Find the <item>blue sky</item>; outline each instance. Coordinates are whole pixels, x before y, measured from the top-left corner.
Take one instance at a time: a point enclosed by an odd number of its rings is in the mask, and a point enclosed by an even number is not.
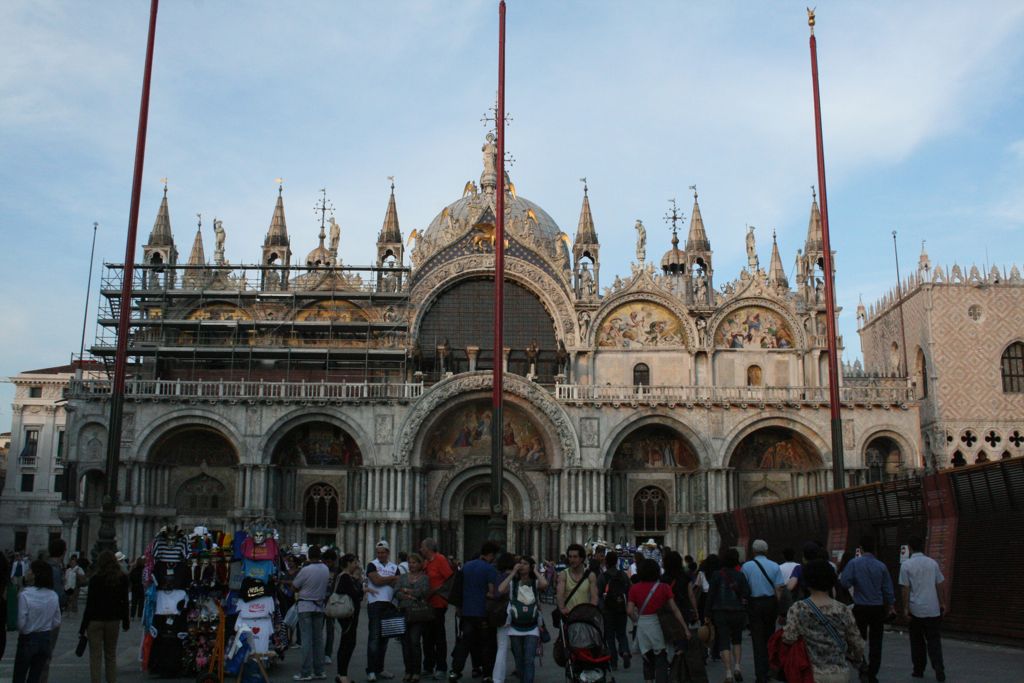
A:
[[[224,220],[229,261],[254,262],[271,216],[278,176],[284,177],[286,211],[295,254],[301,256],[316,245],[315,201],[325,186],[342,227],[341,256],[349,264],[369,263],[386,204],[389,175],[395,175],[402,232],[423,227],[480,172],[481,117],[496,93],[496,2],[216,2],[165,0],[160,9],[140,226],[140,245],[148,234],[159,202],[162,176],[169,177],[172,227],[184,259],[202,212],[208,254],[212,254],[212,217]],[[689,185],[697,183],[720,286],[744,266],[744,225],[756,225],[762,263],[768,263],[771,231],[776,229],[787,273],[805,236],[811,187],[816,181],[805,3],[634,2],[510,0],[508,9],[507,106],[513,117],[507,137],[517,191],[544,207],[567,233],[575,230],[581,198],[580,176],[588,176],[605,282],[628,272],[637,217],[648,226],[648,255],[660,255],[671,238],[662,220],[672,196],[690,213]],[[853,314],[859,294],[869,303],[895,282],[890,231],[898,229],[903,273],[913,270],[923,238],[934,263],[1019,264],[1024,232],[1024,4],[994,1],[980,6],[959,2],[818,2],[818,32],[830,214],[847,359],[860,355]],[[92,221],[100,222],[97,261],[123,259],[149,2],[8,2],[0,4],[0,231],[5,247],[0,316],[0,376],[65,362],[78,349]],[[10,385],[0,385],[0,424],[10,424]]]

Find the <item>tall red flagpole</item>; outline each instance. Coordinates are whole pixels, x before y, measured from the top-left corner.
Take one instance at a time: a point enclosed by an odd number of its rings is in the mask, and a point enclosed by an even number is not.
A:
[[[504,70],[506,0],[501,0],[499,4],[498,77],[497,105],[495,114],[497,169],[495,207],[496,218],[495,237],[494,362],[492,397],[492,441],[490,506],[491,517],[488,523],[488,537],[504,546],[507,539],[506,522],[503,509],[503,367],[504,358],[503,307],[505,196],[504,148],[505,138]]]
[[[815,18],[814,11],[808,8],[808,22],[810,29],[810,46],[817,155],[817,166],[822,228],[824,282],[826,300],[829,389],[833,470],[833,489],[840,489],[846,487],[842,429],[835,305],[834,273],[830,243],[824,158],[816,45],[816,38],[814,34]]]
[[[144,163],[155,33],[159,0],[151,0],[151,6],[141,99],[126,249],[123,269],[114,374],[110,403],[110,413],[106,455],[106,483],[101,515],[101,524],[96,545],[99,551],[116,549],[116,508],[118,501],[117,487],[122,427],[122,418],[127,359],[127,351],[135,253],[143,169]]]

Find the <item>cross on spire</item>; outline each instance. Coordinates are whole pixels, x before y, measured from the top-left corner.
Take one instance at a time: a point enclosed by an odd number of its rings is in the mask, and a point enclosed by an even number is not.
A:
[[[583,187],[585,196],[589,195],[588,194],[588,189],[587,178],[585,177],[581,177],[579,181],[583,183]]]
[[[489,131],[496,134],[497,130],[496,124],[497,114],[497,96],[494,105],[487,110],[480,120],[485,127],[488,127]],[[508,125],[513,119],[510,113],[506,111],[505,114],[505,124]]]
[[[160,179],[160,180],[163,185],[163,190],[165,198],[166,197],[168,189],[168,177],[164,177]]]
[[[283,185],[284,179],[280,177],[276,177],[278,178],[275,178],[275,184],[276,182],[279,186],[279,196],[282,194],[283,190]]]
[[[318,204],[314,208],[315,213],[320,213],[320,221],[321,233],[325,229],[326,215],[329,211],[333,217],[334,211],[334,205],[326,198],[326,188],[320,188],[321,198]]]
[[[684,215],[680,212],[679,213],[675,197],[668,200],[671,205],[671,210],[665,214],[664,219],[666,223],[670,223],[673,235],[676,235],[678,228],[677,223],[684,219]]]

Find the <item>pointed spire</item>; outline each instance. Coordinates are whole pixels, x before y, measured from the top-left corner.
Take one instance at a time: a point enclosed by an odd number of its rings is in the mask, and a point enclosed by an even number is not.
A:
[[[691,215],[691,222],[685,248],[686,252],[707,251],[711,251],[710,243],[703,222],[698,201],[698,193],[693,185],[694,195],[694,203]]]
[[[168,246],[173,245],[173,239],[169,215],[167,195],[167,184],[165,179],[163,192],[163,196],[148,242],[148,246]]]
[[[289,242],[283,204],[283,184],[279,182],[279,192],[269,229],[265,241],[264,246],[288,246]]]
[[[206,263],[204,248],[201,230],[201,218],[199,223],[188,262],[188,265],[193,266],[204,266]]]
[[[773,229],[773,241],[768,278],[769,283],[776,286],[788,287],[788,281],[785,274],[778,247],[775,231]]]
[[[823,249],[823,238],[821,216],[816,198],[816,193],[812,185],[812,204],[809,221],[805,251],[820,253]]]
[[[598,240],[589,202],[588,192],[588,188],[585,177],[583,178],[584,188],[584,195],[575,240],[575,244],[597,244]]]
[[[378,242],[396,243],[401,243],[402,239],[397,212],[395,194],[395,185],[392,178],[391,186],[391,190],[385,215],[381,230],[378,238]]]

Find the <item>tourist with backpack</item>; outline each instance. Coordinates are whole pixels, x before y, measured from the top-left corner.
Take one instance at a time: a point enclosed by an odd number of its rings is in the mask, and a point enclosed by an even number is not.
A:
[[[721,568],[709,577],[709,587],[706,605],[710,610],[717,635],[721,659],[726,672],[725,682],[742,681],[742,674],[740,670],[742,634],[747,622],[747,607],[750,595],[750,587],[744,574],[736,568],[739,563],[738,551],[734,548],[728,548],[721,554]]]
[[[501,595],[508,595],[508,640],[518,671],[520,683],[533,683],[535,674],[534,661],[540,636],[540,594],[547,588],[548,582],[544,575],[538,570],[532,557],[523,557],[499,585],[497,591]]]
[[[619,657],[621,656],[624,668],[629,669],[631,661],[630,645],[627,636],[627,621],[626,608],[629,590],[632,584],[628,575],[618,565],[619,557],[617,552],[611,551],[605,557],[605,570],[598,578],[598,594],[605,622],[605,639],[608,652],[611,657],[611,670],[617,670]]]

